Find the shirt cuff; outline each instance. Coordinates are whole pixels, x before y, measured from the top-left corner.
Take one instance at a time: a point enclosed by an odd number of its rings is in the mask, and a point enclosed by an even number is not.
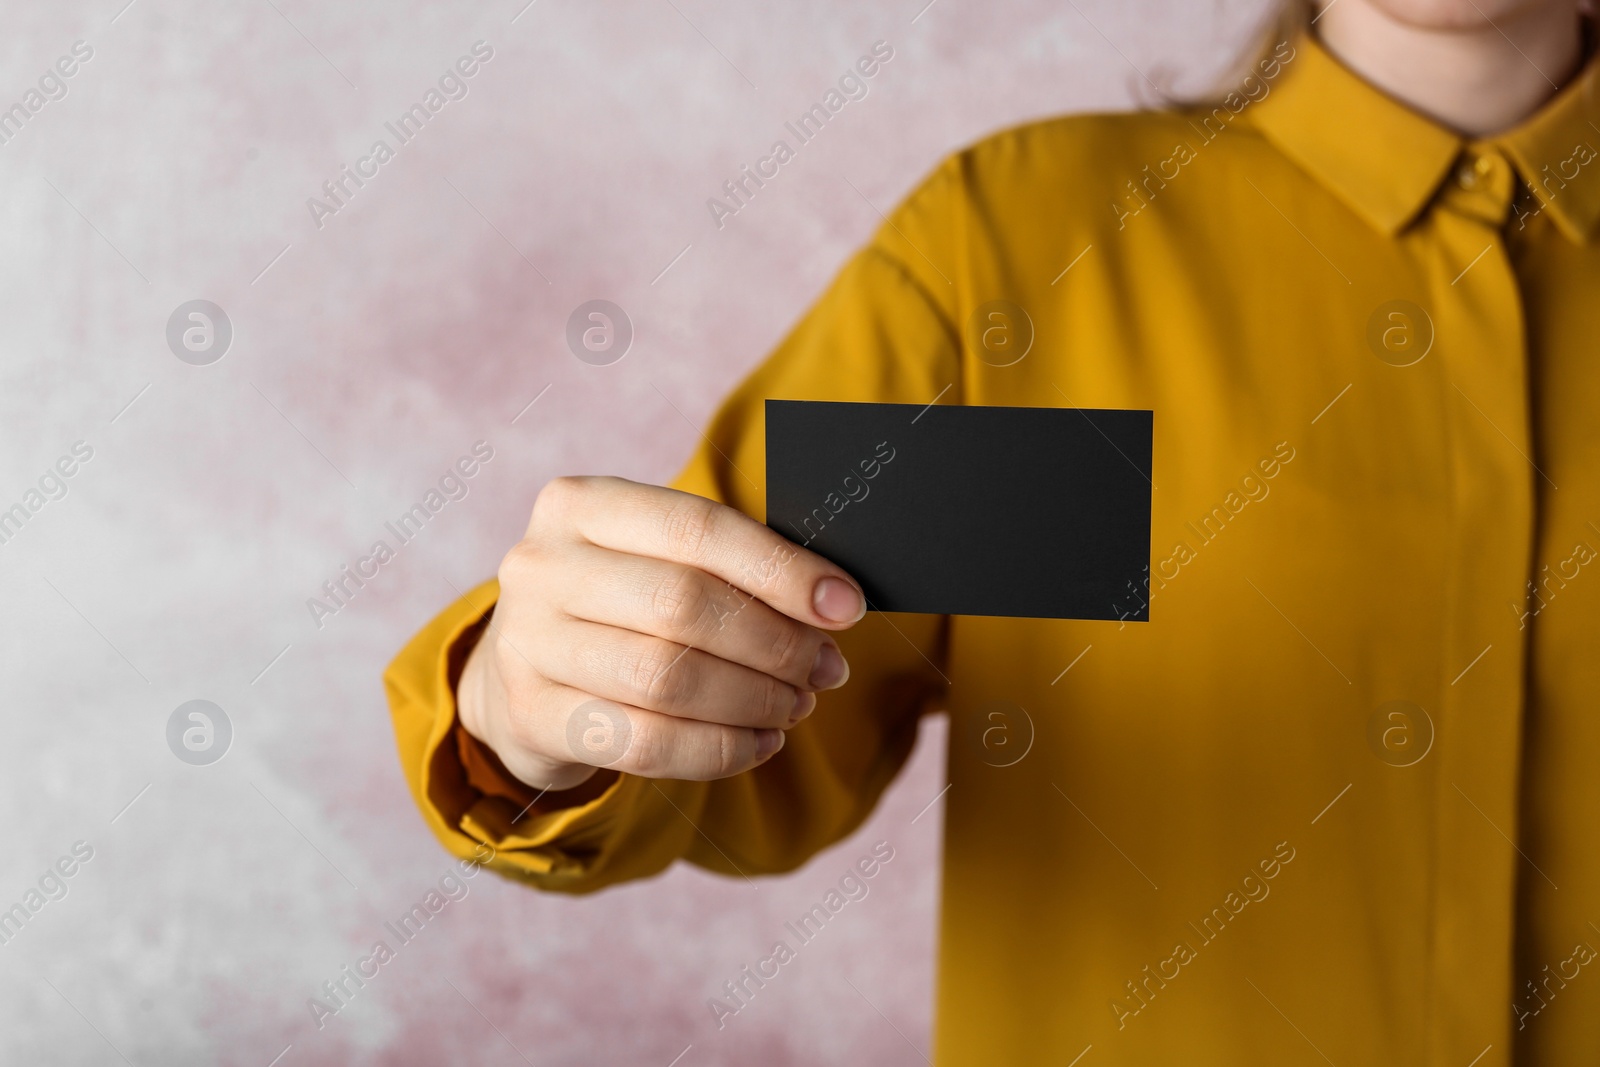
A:
[[[577,788],[543,794],[512,776],[491,749],[466,732],[458,717],[456,692],[466,659],[486,629],[498,598],[498,584],[492,581],[474,589],[440,615],[413,641],[412,656],[400,658],[421,668],[421,678],[391,669],[393,695],[409,705],[417,695],[407,690],[431,691],[433,709],[432,724],[417,723],[426,733],[421,752],[418,796],[426,817],[454,853],[468,854],[474,842],[489,845],[497,859],[489,864],[507,873],[531,878],[546,888],[558,888],[590,869],[637,804],[643,781],[604,768]]]

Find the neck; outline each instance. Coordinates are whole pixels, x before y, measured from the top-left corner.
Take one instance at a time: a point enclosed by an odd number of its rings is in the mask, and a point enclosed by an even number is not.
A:
[[[1326,48],[1355,73],[1399,101],[1470,137],[1488,136],[1514,126],[1535,112],[1576,70],[1581,60],[1580,15],[1575,2],[1530,3],[1511,13],[1484,15],[1482,9],[1499,7],[1488,0],[1472,4],[1466,15],[1449,25],[1423,25],[1396,17],[1382,0],[1336,0],[1324,5],[1314,27]]]

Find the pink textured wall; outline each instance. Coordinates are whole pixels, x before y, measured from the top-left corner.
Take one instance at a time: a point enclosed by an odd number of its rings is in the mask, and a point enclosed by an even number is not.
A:
[[[608,472],[660,482],[675,472],[721,393],[776,342],[888,208],[946,153],[998,127],[1057,112],[1130,107],[1143,74],[1196,88],[1236,45],[1265,0],[1193,4],[1080,0],[734,3],[729,0],[472,3],[140,0],[33,4],[7,0],[0,49],[0,108],[20,101],[28,115],[1,146],[0,509],[22,501],[30,518],[0,549],[0,656],[8,686],[0,762],[1,904],[43,902],[0,948],[0,1062],[281,1064],[920,1063],[929,1044],[940,811],[943,732],[929,722],[911,766],[867,828],[790,877],[747,883],[685,869],[588,899],[551,899],[482,875],[319,1030],[306,1003],[439,881],[450,865],[414,813],[399,773],[378,674],[402,641],[461,588],[493,572],[544,480],[564,472]],[[880,839],[897,852],[870,890],[719,1032],[705,1002]],[[705,203],[881,39],[895,58],[746,208],[717,228]],[[480,439],[495,459],[346,606],[317,621],[305,605]],[[610,367],[580,363],[562,340],[568,314],[594,297],[624,306],[638,331],[628,356]],[[194,298],[220,305],[234,330],[226,355],[204,366],[181,362],[167,342],[168,316]],[[197,698],[221,707],[233,731],[224,759],[200,767],[178,759],[167,738],[174,709]],[[412,142],[401,145],[384,129],[481,40],[493,53]],[[396,152],[338,211],[315,220],[306,202],[383,137]],[[60,483],[40,478],[79,441],[93,454]],[[78,842],[93,855],[58,882],[45,873]],[[81,40],[93,54],[58,81],[46,73]]]

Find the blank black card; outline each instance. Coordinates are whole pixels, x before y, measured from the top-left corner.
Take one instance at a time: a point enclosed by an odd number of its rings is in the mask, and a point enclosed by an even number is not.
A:
[[[767,524],[775,531],[842,566],[861,583],[872,610],[942,614],[1148,621],[1146,578],[1149,565],[1153,412],[1144,410],[947,406],[766,400]]]

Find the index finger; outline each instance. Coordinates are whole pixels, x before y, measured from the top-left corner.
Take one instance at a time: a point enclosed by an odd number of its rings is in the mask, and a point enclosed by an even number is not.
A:
[[[825,629],[844,629],[860,620],[866,612],[865,598],[856,582],[842,568],[801,547],[734,508],[682,491],[615,478],[585,479],[578,492],[604,495],[602,507],[573,509],[576,532],[594,544],[611,550],[664,559],[700,569],[755,597],[793,619]]]

